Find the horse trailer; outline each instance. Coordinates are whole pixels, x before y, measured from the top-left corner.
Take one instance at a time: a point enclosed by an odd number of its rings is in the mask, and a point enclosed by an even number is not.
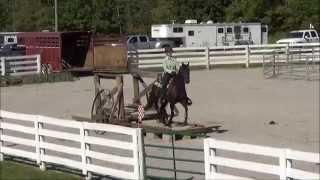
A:
[[[91,32],[25,32],[17,34],[18,40],[18,44],[25,46],[26,50],[26,55],[41,54],[41,64],[45,65],[55,72],[58,72],[64,69],[68,69],[76,67],[82,67],[84,66],[88,50],[90,48]]]
[[[177,46],[184,47],[200,47],[223,46],[227,46],[249,44],[268,44],[268,26],[260,23],[213,23],[211,20],[206,23],[199,23],[195,20],[186,20],[184,24],[170,24],[152,25],[151,30],[152,38],[160,38],[174,40]]]

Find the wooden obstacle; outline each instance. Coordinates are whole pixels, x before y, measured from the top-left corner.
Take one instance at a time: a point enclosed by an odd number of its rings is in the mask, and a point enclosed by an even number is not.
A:
[[[165,126],[161,123],[155,121],[154,119],[149,121],[143,121],[143,123],[137,123],[133,117],[134,121],[129,121],[131,122],[125,121],[121,121],[117,120],[112,122],[108,122],[111,124],[135,128],[142,128],[145,136],[154,138],[158,139],[162,139],[166,141],[170,141],[171,140],[171,136],[174,136],[175,141],[176,140],[187,139],[193,139],[197,138],[206,137],[208,133],[214,133],[212,132],[222,133],[226,131],[221,129],[221,125],[216,124],[212,125],[203,125],[194,123],[186,125],[183,125],[183,123],[177,122],[173,122],[172,127]],[[94,122],[92,119],[78,116],[72,116],[72,119],[79,121]],[[151,119],[151,114],[150,117],[147,117]]]

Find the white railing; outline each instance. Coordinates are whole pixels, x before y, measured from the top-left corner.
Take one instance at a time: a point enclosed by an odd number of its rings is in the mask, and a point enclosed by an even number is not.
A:
[[[0,143],[0,160],[3,160],[3,155],[9,155],[21,157],[36,161],[42,170],[46,169],[46,163],[50,163],[67,166],[76,169],[82,170],[83,175],[90,177],[94,174],[106,175],[124,179],[144,179],[144,169],[143,162],[141,129],[137,129],[105,124],[100,124],[74,121],[70,120],[64,120],[36,115],[21,114],[0,110]],[[93,130],[104,131],[109,135],[99,136]],[[118,154],[110,151],[113,149],[117,152],[125,151],[124,154]],[[119,169],[121,165],[126,167]],[[126,139],[118,138],[121,137]]]
[[[16,76],[21,75],[39,74],[41,71],[41,60],[40,55],[29,55],[27,56],[20,56],[4,57],[0,57],[0,70],[1,76],[10,75]]]
[[[298,179],[320,179],[319,171],[319,167],[317,167],[318,171],[317,173],[304,170],[296,169],[293,166],[293,161],[303,161],[315,165],[320,162],[319,158],[319,154],[315,153],[304,152],[287,149],[269,147],[245,144],[235,143],[231,142],[212,139],[209,138],[204,140],[205,175],[207,180],[222,179],[251,179],[249,178],[243,177],[227,174],[224,172],[219,172],[218,168],[221,166],[230,168],[243,170],[274,175],[279,176],[280,179],[285,179],[289,178]],[[265,156],[271,158],[276,158],[279,165],[269,164],[237,159],[218,156],[217,152],[218,150],[231,151],[231,152]]]
[[[320,43],[304,43],[302,44],[279,44],[257,45],[245,45],[233,46],[211,47],[180,48],[173,48],[173,56],[176,57],[179,62],[190,62],[191,66],[200,66],[208,68],[213,67],[217,65],[242,64],[248,67],[252,64],[259,64],[263,63],[263,56],[273,54],[274,52],[286,54],[295,53],[300,53],[306,55],[313,55],[316,61],[320,61]],[[149,49],[147,50],[142,50],[132,51],[128,52],[129,58],[132,63],[137,63],[139,68],[143,69],[150,68],[158,68],[162,66],[162,62],[165,56],[164,49]]]

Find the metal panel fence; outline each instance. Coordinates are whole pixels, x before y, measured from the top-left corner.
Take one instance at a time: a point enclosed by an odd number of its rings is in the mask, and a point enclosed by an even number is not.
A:
[[[61,165],[76,169],[81,170],[82,174],[90,178],[94,174],[104,175],[126,179],[144,179],[144,166],[143,162],[141,129],[128,128],[120,126],[73,121],[59,119],[36,115],[32,115],[16,113],[0,110],[0,117],[2,118],[0,122],[0,160],[3,160],[3,155],[9,155],[21,157],[36,161],[42,170],[46,170],[46,163],[49,163]],[[97,135],[94,131],[105,131],[107,135],[102,136]]]
[[[4,57],[0,57],[0,68],[1,76],[10,75],[16,76],[21,75],[39,74],[41,71],[41,60],[40,55],[29,55],[27,56],[18,56]]]
[[[320,67],[319,63],[319,59],[314,55],[309,55],[301,54],[299,51],[298,53],[282,54],[276,52],[272,55],[268,55],[263,57],[263,71],[265,78],[271,78],[278,77],[298,79],[313,80],[319,80]]]
[[[178,62],[190,62],[191,66],[198,66],[203,67],[209,69],[217,65],[228,65],[233,64],[240,65],[244,65],[248,67],[252,64],[263,64],[263,55],[270,55],[276,51],[285,54],[299,53],[305,55],[313,55],[317,61],[319,61],[320,51],[320,43],[302,43],[300,44],[280,44],[258,45],[246,45],[232,46],[210,47],[181,48],[173,48],[173,56],[177,58]],[[150,49],[146,50],[128,51],[130,62],[138,64],[139,68],[143,69],[152,68],[158,68],[162,66],[162,62],[165,56],[164,49]]]
[[[243,171],[249,171],[275,175],[282,179],[292,178],[295,179],[320,179],[319,169],[317,166],[318,172],[312,172],[295,168],[293,166],[293,161],[301,161],[315,165],[320,162],[319,158],[319,154],[315,153],[304,152],[287,149],[269,147],[245,144],[235,143],[231,142],[212,139],[209,138],[204,140],[205,169],[206,179],[251,179],[241,176],[235,175],[231,175],[228,173],[223,172],[219,172],[219,167],[227,167],[235,169],[239,169]],[[279,162],[276,164],[262,163],[251,160],[251,161],[241,159],[241,160],[234,158],[235,157],[230,158],[225,156],[221,156],[217,154],[218,150],[230,151],[234,153],[250,154],[264,156],[270,158],[274,158]]]

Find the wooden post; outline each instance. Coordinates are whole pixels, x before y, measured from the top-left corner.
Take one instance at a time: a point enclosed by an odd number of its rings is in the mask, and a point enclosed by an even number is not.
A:
[[[286,56],[286,60],[288,64],[289,61],[289,52],[290,54],[289,44],[287,44],[286,47],[286,52],[285,50]]]
[[[137,129],[138,146],[139,150],[138,152],[139,158],[139,165],[140,177],[138,178],[142,179],[145,179],[146,177],[145,159],[145,155],[144,142],[144,138],[142,133],[142,129],[138,128],[140,129]]]
[[[85,135],[85,131],[83,123],[82,124],[80,128],[81,145],[81,154],[82,170],[82,174],[86,176],[87,176],[87,172],[86,159],[86,150]]]
[[[88,171],[85,172],[87,172],[86,175],[85,179],[87,180],[91,180],[92,178],[92,173]],[[89,164],[93,163],[92,162],[91,158],[86,156],[85,157],[85,161],[86,165]],[[85,143],[84,146],[85,144],[85,151],[89,151],[90,149],[90,144]],[[89,136],[89,132],[88,130],[84,130],[84,136]]]
[[[211,157],[212,156],[216,156],[216,149],[211,147],[211,145],[215,143],[214,141],[216,141],[213,139],[205,139],[204,142],[204,152],[205,170],[205,179],[208,180],[213,178],[214,177],[214,173],[217,173],[217,165],[211,163],[214,163],[210,161]]]
[[[139,95],[139,80],[133,75],[132,74],[133,81],[133,85],[134,95],[134,99],[138,99]],[[133,102],[133,104],[140,103],[140,98],[137,102]]]
[[[36,58],[37,66],[37,73],[40,74],[41,72],[41,56],[40,55],[36,55],[37,60]]]
[[[281,180],[286,180],[287,176],[286,174],[287,174],[286,155],[287,157],[286,153],[286,149],[282,149],[284,150],[279,154],[279,161],[280,171],[279,176]]]
[[[287,173],[287,169],[291,169],[292,167],[292,161],[293,160],[289,159],[288,160],[286,156],[285,158],[286,164],[286,171]],[[286,155],[287,156],[288,152],[291,150],[287,149],[285,153]],[[291,180],[293,179],[289,177],[288,178],[286,174],[286,178],[287,180]]]
[[[175,134],[171,134],[171,138],[172,152],[173,161],[174,175],[174,179],[177,180],[176,163],[175,148],[174,142],[175,140]]]
[[[273,69],[272,73],[273,72],[272,76],[273,78],[276,74],[276,54],[275,53],[277,52],[274,51],[272,62],[272,71]]]
[[[249,46],[248,44],[245,48],[246,63],[246,68],[249,68],[250,62],[250,51]]]
[[[40,160],[41,158],[40,165],[40,169],[43,171],[47,170],[46,169],[46,165],[44,161],[45,149],[41,148],[40,149],[40,158],[41,156]],[[44,136],[42,135],[38,136],[40,137],[40,144],[44,142],[45,140]],[[39,129],[43,129],[43,124],[41,121],[39,124]]]
[[[101,84],[99,75],[94,75],[94,79],[95,93],[95,98],[99,92],[101,88],[99,87],[101,87],[100,82]],[[101,96],[99,97],[97,97],[97,100],[95,106],[96,107],[100,106],[98,105],[101,104]]]
[[[123,89],[123,77],[124,76],[120,75],[116,77],[116,85],[118,88],[118,93],[121,93],[117,95],[119,95],[119,104],[118,119],[120,120],[124,120],[125,118],[124,102]]]
[[[36,160],[38,165],[40,166],[41,160],[40,145],[39,127],[39,120],[41,117],[42,116],[37,116],[37,118],[35,122],[34,120],[35,136],[36,152],[37,158]]]
[[[95,95],[97,95],[100,90],[100,77],[98,75],[94,75],[94,81],[95,91]]]
[[[310,70],[309,57],[310,56],[306,56],[305,58],[305,62],[306,70],[305,68],[306,74],[306,78],[305,76],[306,80],[310,80],[310,72],[309,74]]]
[[[211,148],[213,149],[210,149],[209,153],[213,156],[216,156],[217,155],[216,148]],[[212,165],[213,171],[213,172],[217,173],[218,172],[218,168],[217,165]]]
[[[3,146],[3,144],[4,144],[2,140],[3,130],[1,126],[2,120],[1,116],[0,119],[0,162],[4,160],[4,155],[1,150]]]
[[[206,47],[205,50],[205,55],[207,63],[207,69],[210,70],[210,51],[209,47]]]

